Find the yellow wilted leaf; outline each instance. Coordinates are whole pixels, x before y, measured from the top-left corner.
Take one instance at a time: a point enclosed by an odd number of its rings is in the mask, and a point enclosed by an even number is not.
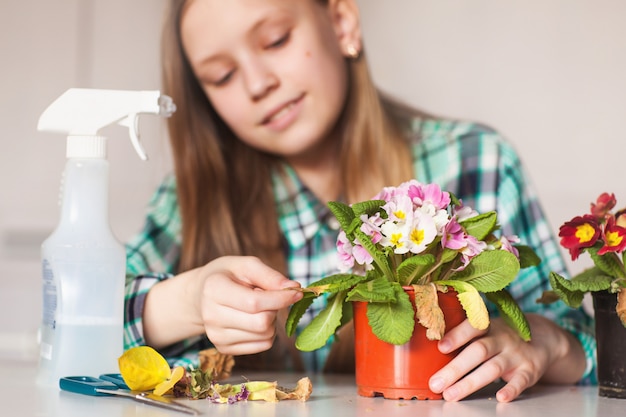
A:
[[[626,290],[621,290],[617,295],[617,303],[616,310],[617,314],[621,321],[624,326],[626,326]]]
[[[278,401],[276,391],[277,386],[277,382],[263,381],[250,381],[246,383],[246,386],[249,391],[249,395],[248,400],[261,400],[269,402],[274,402]]]
[[[490,322],[489,319],[489,314],[485,304],[478,291],[474,288],[468,285],[467,291],[459,292],[458,297],[466,313],[469,322],[475,329],[484,330],[488,328]]]
[[[152,348],[148,346],[141,346],[132,348],[123,353],[118,359],[118,363],[121,374],[125,382],[131,390],[137,390],[144,391],[153,389],[159,384],[167,380],[171,375],[171,370],[165,358]]]
[[[172,389],[177,382],[181,380],[181,379],[185,374],[185,370],[182,366],[178,366],[174,368],[173,367],[170,377],[166,380],[158,384],[154,389],[153,394],[158,396],[162,396]]]
[[[431,283],[426,285],[412,285],[415,294],[416,316],[419,323],[427,329],[426,335],[429,340],[441,340],[445,332],[445,321],[443,312],[439,306],[436,286]]]

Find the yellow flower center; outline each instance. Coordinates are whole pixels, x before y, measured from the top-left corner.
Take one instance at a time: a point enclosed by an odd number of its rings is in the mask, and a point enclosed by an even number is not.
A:
[[[616,232],[609,232],[605,234],[606,240],[606,244],[610,247],[615,247],[620,245],[623,239],[623,236]]]
[[[395,210],[394,215],[399,219],[404,220],[406,217],[406,213],[400,210],[396,211]]]
[[[390,240],[393,245],[397,247],[402,247],[403,245],[402,241],[401,243],[402,234],[400,233],[396,233],[391,235]]]
[[[424,230],[415,229],[411,232],[410,236],[410,240],[417,245],[419,245],[423,242],[424,238]]]
[[[578,239],[580,243],[588,242],[594,237],[595,233],[595,229],[590,225],[586,223],[577,227],[575,235]]]

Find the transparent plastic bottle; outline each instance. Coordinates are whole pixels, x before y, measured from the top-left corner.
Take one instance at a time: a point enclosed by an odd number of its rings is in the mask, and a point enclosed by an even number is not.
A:
[[[100,129],[115,123],[128,128],[131,142],[140,159],[148,159],[139,141],[138,119],[140,114],[151,114],[170,117],[177,109],[171,98],[156,91],[139,91],[84,89],[71,88],[54,101],[42,114],[38,123],[38,130],[67,134],[67,158],[61,186],[61,214],[58,226],[42,245],[43,310],[40,334],[40,358],[38,384],[58,386],[60,376],[97,375],[118,371],[117,359],[123,353],[123,323],[125,268],[125,247],[115,238],[110,228],[108,213],[108,176],[109,166],[106,156],[106,138],[99,135]]]
[[[61,187],[61,217],[58,226],[42,246],[43,300],[43,319],[41,328],[39,384],[56,385],[60,377],[72,375],[97,375],[118,371],[117,358],[123,353],[123,316],[125,265],[125,253],[123,245],[115,238],[110,228],[108,214],[108,162],[105,158],[105,137],[69,137],[68,142],[68,155]]]

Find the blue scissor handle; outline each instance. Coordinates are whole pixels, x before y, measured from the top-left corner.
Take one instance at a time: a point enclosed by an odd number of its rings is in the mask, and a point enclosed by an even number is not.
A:
[[[125,382],[121,374],[119,373],[109,373],[107,374],[103,374],[99,376],[99,379],[111,382],[121,389],[130,390],[130,389]]]
[[[59,380],[59,387],[63,390],[86,395],[95,396],[106,396],[111,394],[96,391],[99,389],[112,390],[117,390],[118,386],[112,382],[103,380],[102,379],[86,376],[70,376],[68,377],[64,377]]]

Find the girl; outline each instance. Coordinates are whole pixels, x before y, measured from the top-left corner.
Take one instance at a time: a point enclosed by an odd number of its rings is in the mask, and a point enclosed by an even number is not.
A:
[[[302,356],[284,335],[284,311],[302,295],[285,289],[305,285],[337,271],[335,245],[338,227],[325,205],[331,199],[350,203],[370,198],[383,187],[416,178],[422,182],[435,182],[479,211],[497,210],[504,235],[518,235],[524,244],[532,246],[543,260],[542,265],[520,275],[509,289],[529,315],[534,339],[525,343],[496,318],[488,331],[477,331],[466,322],[449,331],[438,345],[442,353],[462,348],[461,354],[431,378],[431,389],[449,400],[459,400],[501,377],[507,384],[497,392],[498,401],[511,401],[535,382],[574,383],[593,374],[594,343],[585,313],[557,304],[542,307],[534,302],[548,286],[548,271],[565,271],[558,249],[513,149],[494,131],[474,124],[436,119],[407,108],[380,94],[370,79],[361,37],[356,0],[172,0],[163,36],[164,92],[173,98],[179,109],[168,122],[176,173],[165,180],[153,199],[144,232],[128,244],[128,271],[126,317],[126,348],[143,344],[153,345],[173,362],[196,360],[197,350],[213,346],[223,353],[237,355],[238,366],[336,371],[350,369],[353,359],[349,325],[338,340],[321,350]]]

